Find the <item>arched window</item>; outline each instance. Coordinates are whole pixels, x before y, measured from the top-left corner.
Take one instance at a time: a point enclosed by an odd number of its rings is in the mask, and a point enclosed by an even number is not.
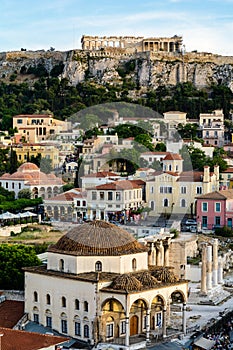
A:
[[[151,193],[154,193],[154,187],[152,185],[151,189]]]
[[[135,271],[137,267],[137,263],[135,257],[132,261],[132,267],[133,271]]]
[[[67,333],[68,333],[67,319],[67,315],[64,313],[62,313],[61,316],[61,332],[66,334]]]
[[[155,201],[151,201],[150,204],[151,211],[152,209],[153,211],[155,207],[154,202]]]
[[[84,301],[84,311],[88,312],[88,302],[86,301]]]
[[[59,264],[59,269],[60,271],[64,271],[64,260],[62,259],[60,259]]]
[[[51,299],[49,294],[47,294],[46,297],[46,302],[49,306],[51,303]]]
[[[35,290],[34,293],[34,302],[38,302],[38,294]]]
[[[66,307],[66,298],[63,296],[61,301],[62,305],[62,307]]]
[[[39,323],[39,311],[37,307],[34,307],[33,310],[33,320],[35,323]]]
[[[101,272],[102,270],[102,263],[99,261],[98,260],[95,264],[95,271],[97,272]]]
[[[84,325],[84,336],[85,338],[89,338],[89,326],[88,325]]]
[[[173,170],[172,169],[172,166],[170,164],[169,166],[169,171]]]
[[[168,207],[169,203],[168,199],[166,197],[163,201],[163,205],[164,207]]]
[[[75,309],[78,310],[79,310],[80,306],[80,303],[78,299],[75,299]]]
[[[181,201],[181,207],[186,207],[186,201],[187,200],[183,199]]]
[[[74,320],[75,330],[75,335],[77,336],[81,336],[81,322],[78,316],[75,316]]]

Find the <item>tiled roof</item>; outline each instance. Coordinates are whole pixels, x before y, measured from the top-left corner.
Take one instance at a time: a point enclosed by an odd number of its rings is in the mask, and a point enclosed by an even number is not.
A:
[[[24,302],[22,301],[5,300],[4,302],[0,303],[0,327],[11,328],[13,328],[22,317],[24,314]]]
[[[213,199],[222,200],[229,199],[233,199],[233,188],[232,190],[228,189],[230,190],[224,190],[216,191],[201,195],[196,197],[198,199]]]
[[[119,175],[115,173],[107,171],[101,171],[103,172],[91,173],[93,174],[88,174],[82,177],[83,178],[95,178],[93,177],[99,178],[103,178],[113,176],[118,176],[119,178]]]
[[[192,171],[186,171],[182,172],[177,180],[179,182],[203,182],[203,180],[204,172],[200,171],[194,171],[190,170]]]
[[[49,118],[53,117],[52,115],[48,114],[32,114],[34,115],[26,114],[19,114],[21,115],[16,115],[12,117],[15,118],[19,118],[19,117],[23,118],[21,117],[26,118],[41,118],[41,117],[45,118]]]
[[[156,151],[152,152],[148,152],[150,151],[141,153],[141,155],[165,155],[165,156],[169,154],[171,153],[169,152],[161,152],[157,151],[156,153]]]
[[[139,185],[134,182],[134,180],[122,180],[118,181],[115,181],[111,183],[95,186],[97,187],[94,187],[98,190],[120,190],[135,189],[139,189],[140,187]]]
[[[1,339],[1,350],[34,350],[47,349],[51,347],[65,342],[68,338],[63,337],[48,335],[30,332],[16,330],[5,328],[0,327],[0,334],[2,334]]]
[[[228,168],[221,173],[233,173],[233,168],[231,167]]]
[[[79,225],[77,225],[71,229],[63,236],[59,240],[56,244],[52,245],[48,248],[48,252],[61,252],[72,255],[83,256],[115,256],[131,254],[142,252],[146,252],[147,248],[136,240],[132,235],[125,230],[113,224],[103,221],[98,220]]]
[[[164,160],[183,160],[183,159],[179,154],[175,153],[168,153],[166,157],[165,156]]]

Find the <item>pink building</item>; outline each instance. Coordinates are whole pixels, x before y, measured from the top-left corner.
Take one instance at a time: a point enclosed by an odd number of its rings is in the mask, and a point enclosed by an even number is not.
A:
[[[219,190],[221,191],[216,191],[202,195],[196,197],[197,201],[197,224],[199,227],[211,229],[215,227],[220,227],[227,226],[232,228],[233,216],[233,190]]]

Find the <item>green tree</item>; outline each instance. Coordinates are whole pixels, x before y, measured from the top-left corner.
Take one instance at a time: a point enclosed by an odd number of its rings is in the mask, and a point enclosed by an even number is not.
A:
[[[0,244],[0,272],[1,270],[0,279],[0,289],[7,289],[24,290],[24,276],[23,267],[37,266],[42,264],[36,255],[35,249],[31,246],[20,245]]]
[[[18,198],[20,199],[22,198],[31,199],[32,193],[30,190],[25,188],[25,189],[20,190],[18,193]]]

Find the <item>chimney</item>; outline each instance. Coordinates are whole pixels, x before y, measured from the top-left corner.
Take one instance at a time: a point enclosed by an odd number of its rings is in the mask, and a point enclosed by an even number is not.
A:
[[[204,166],[204,173],[203,182],[208,182],[206,183],[210,182],[210,167],[208,166]]]

